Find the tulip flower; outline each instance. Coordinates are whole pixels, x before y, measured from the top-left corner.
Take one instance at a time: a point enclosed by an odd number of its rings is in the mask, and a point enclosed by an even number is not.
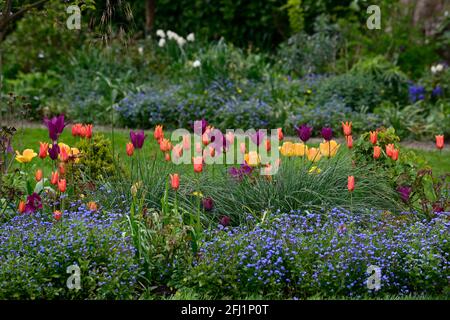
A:
[[[66,172],[65,165],[64,163],[60,163],[58,168],[59,170],[59,174],[63,176],[64,174],[65,176],[65,170]]]
[[[155,128],[154,133],[154,137],[158,142],[162,139],[164,138],[163,126],[161,125],[157,125]]]
[[[196,154],[201,154],[202,152],[202,145],[200,143],[196,143],[195,146],[195,150]]]
[[[53,172],[51,174],[51,178],[50,183],[54,185],[57,185],[59,180],[59,178],[58,171]]]
[[[42,180],[43,174],[42,170],[41,169],[37,169],[39,170],[36,170],[35,175],[35,180],[38,182]]]
[[[377,131],[370,131],[370,141],[374,146],[377,142],[378,131],[377,133]]]
[[[167,152],[167,154],[166,152],[164,156],[165,160],[165,161],[169,162],[171,160],[170,153]]]
[[[271,149],[271,141],[267,139],[265,142],[266,151],[269,152]]]
[[[61,211],[57,210],[53,212],[53,216],[55,220],[59,221],[61,219],[62,215]]]
[[[308,148],[307,153],[307,157],[309,161],[315,162],[319,161],[321,157],[321,153],[319,148],[317,148],[311,147],[313,148]]]
[[[64,119],[64,115],[58,115],[60,116],[56,116],[51,119],[47,119],[47,118],[44,119],[44,123],[47,127],[49,132],[49,136],[52,141],[54,142],[58,140],[59,136],[63,131],[65,126]]]
[[[194,172],[199,173],[203,172],[202,171],[203,165],[203,158],[201,157],[194,157],[193,160],[194,168]]]
[[[160,150],[163,152],[167,152],[171,150],[172,148],[172,146],[169,140],[164,138],[161,140],[160,141]]]
[[[171,185],[172,189],[176,191],[177,190],[179,189],[180,182],[179,175],[177,174],[170,174]]]
[[[395,161],[397,161],[399,156],[399,150],[397,149],[393,149],[392,152],[391,159]]]
[[[344,136],[350,136],[352,133],[352,122],[342,122],[342,125]]]
[[[49,144],[47,143],[40,142],[39,156],[41,159],[45,159],[48,153],[48,150]]]
[[[352,149],[353,145],[353,140],[351,135],[347,135],[349,136],[346,136],[347,147],[350,149]]]
[[[224,227],[228,226],[230,222],[230,217],[228,216],[224,216],[220,219],[219,223]]]
[[[263,130],[260,129],[256,131],[256,133],[250,135],[252,142],[258,146],[259,146],[264,139],[266,134],[265,133]]]
[[[176,158],[180,158],[183,154],[183,146],[180,144],[178,144],[174,146],[173,149],[172,153]]]
[[[201,129],[201,134],[203,135],[205,132],[208,126],[208,122],[204,119],[200,120],[196,120],[192,126],[193,129],[196,134],[198,132],[194,130],[197,128],[195,127],[200,127]]]
[[[437,149],[442,150],[444,147],[444,135],[437,135],[435,136],[436,140],[436,145]]]
[[[331,140],[322,143],[321,142],[319,148],[322,155],[328,157],[334,157],[336,154],[340,146],[335,140]]]
[[[277,128],[278,139],[279,141],[283,140],[284,136],[282,129],[283,128]]]
[[[226,139],[229,145],[233,144],[235,139],[235,136],[233,132],[229,131],[228,131],[225,136]]]
[[[245,154],[246,152],[246,146],[245,142],[242,142],[240,145],[240,150],[241,154]]]
[[[24,213],[33,213],[37,211],[38,209],[42,209],[42,200],[40,196],[36,193],[33,193],[27,197],[27,201],[26,201]]]
[[[305,143],[310,139],[312,132],[313,128],[311,127],[309,127],[305,124],[304,124],[299,127],[295,127],[295,129],[297,132],[299,138]]]
[[[132,129],[130,132],[130,138],[133,145],[135,149],[140,149],[143,147],[144,141],[146,137],[145,132],[141,130],[142,131],[134,132]]]
[[[18,207],[18,211],[19,213],[23,213],[25,212],[25,208],[26,206],[25,202],[21,200],[19,203]]]
[[[66,190],[66,185],[67,187],[66,180],[64,179],[60,179],[58,182],[58,188],[61,193],[64,193]]]
[[[388,157],[392,157],[392,152],[395,148],[393,144],[390,144],[386,145],[386,154]]]
[[[283,156],[290,157],[295,155],[295,150],[293,142],[287,141],[286,142],[285,141],[281,147],[279,147],[280,152]]]
[[[22,163],[29,163],[33,158],[37,156],[37,152],[36,154],[32,149],[25,149],[21,155],[16,149],[16,155],[15,159],[19,162]]]
[[[353,192],[355,188],[355,181],[354,176],[348,176],[348,190],[349,192]]]
[[[75,136],[80,136],[80,132],[81,130],[82,124],[78,123],[73,125],[71,130],[72,134],[72,136],[77,137]]]
[[[127,155],[131,157],[134,153],[134,147],[132,143],[130,142],[126,144],[126,151]]]
[[[293,146],[293,151],[295,156],[303,157],[306,153],[308,149],[308,147],[303,143],[294,143]]]
[[[70,159],[69,158],[68,148],[64,147],[60,148],[60,157],[61,161],[66,162]]]
[[[380,157],[381,153],[381,147],[377,146],[374,146],[373,158],[376,159],[378,159]]]
[[[185,150],[189,150],[191,147],[191,138],[189,134],[187,134],[183,136],[183,142],[182,140],[183,145],[183,149]]]
[[[48,152],[49,156],[52,160],[56,160],[57,159],[60,152],[60,147],[56,143],[49,147],[49,148]]]
[[[245,154],[244,159],[247,164],[252,167],[257,166],[260,164],[260,159],[259,154],[255,151],[250,151],[249,153]]]
[[[409,203],[408,202],[410,198],[410,195],[412,191],[412,188],[409,186],[400,186],[397,188],[397,192],[401,195],[400,196],[405,203]]]
[[[86,137],[86,127],[80,124],[78,135],[83,138]]]
[[[212,211],[214,207],[214,202],[212,198],[211,197],[207,197],[203,199],[202,200],[202,207],[203,207],[205,211]]]
[[[92,201],[91,201],[87,203],[87,206],[90,211],[96,211],[98,210],[98,206],[96,202]]]
[[[207,130],[202,136],[202,142],[204,146],[205,144],[205,146],[209,144],[210,140],[209,142],[209,133]]]
[[[331,140],[333,136],[333,132],[331,127],[324,127],[323,129],[322,127],[321,134],[322,136],[325,141],[329,141]]]
[[[89,124],[85,126],[86,130],[85,131],[85,136],[87,139],[91,139],[92,136],[93,126],[92,124]]]

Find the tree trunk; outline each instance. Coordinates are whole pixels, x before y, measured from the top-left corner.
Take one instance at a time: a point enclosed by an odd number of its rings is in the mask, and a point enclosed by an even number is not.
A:
[[[156,0],[146,0],[146,4],[145,8],[146,12],[145,34],[148,35],[149,35],[152,29],[154,24],[155,12],[156,4]]]

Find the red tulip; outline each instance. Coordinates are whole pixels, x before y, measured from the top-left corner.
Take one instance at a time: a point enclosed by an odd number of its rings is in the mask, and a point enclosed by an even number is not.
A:
[[[169,153],[165,153],[165,161],[170,161],[171,159],[170,154]]]
[[[344,135],[346,136],[350,136],[352,132],[352,122],[342,122],[342,126]]]
[[[283,140],[284,136],[283,131],[282,133],[282,128],[277,128],[278,138],[279,141]]]
[[[376,159],[378,159],[380,157],[381,153],[381,147],[377,146],[374,146],[373,158]]]
[[[161,125],[157,125],[155,128],[154,133],[154,137],[158,142],[164,138],[163,126]]]
[[[353,140],[351,135],[347,135],[349,136],[346,136],[347,146],[349,149],[352,149],[353,145]]]
[[[394,149],[392,150],[392,154],[391,156],[392,160],[397,161],[399,156],[399,151],[398,149]]]
[[[355,188],[355,183],[354,176],[348,176],[348,188],[349,192],[353,192]]]
[[[61,193],[64,193],[66,190],[66,180],[64,179],[62,179],[58,181],[58,188]]]
[[[57,210],[55,212],[54,210],[53,216],[55,220],[59,221],[61,219],[62,215],[61,211]]]
[[[436,147],[440,150],[444,148],[444,135],[437,135],[436,137],[435,135],[436,141]]]
[[[373,145],[375,145],[377,142],[377,133],[378,135],[377,131],[372,132],[371,130],[370,135],[370,140]]]
[[[126,151],[127,155],[131,157],[134,153],[134,147],[132,143],[130,142],[126,144]]]
[[[195,157],[194,159],[193,157],[194,168],[194,172],[199,173],[203,172],[202,171],[203,165],[203,158],[201,157]]]
[[[60,175],[65,175],[65,165],[64,163],[60,163],[59,166],[59,171]]]
[[[388,157],[392,157],[392,152],[395,148],[393,144],[390,144],[386,145],[386,154]]]
[[[92,137],[93,125],[91,124],[89,124],[85,126],[85,137],[89,139]]]
[[[46,157],[48,153],[48,148],[49,144],[48,143],[44,143],[40,142],[39,158],[40,157],[42,159],[46,158]]]
[[[56,172],[52,172],[51,177],[51,184],[56,185],[58,184],[59,176],[57,170]]]
[[[172,189],[174,190],[178,190],[180,183],[179,175],[177,174],[170,174],[171,184]]]
[[[268,138],[265,143],[266,150],[268,153],[271,149],[271,142]]]

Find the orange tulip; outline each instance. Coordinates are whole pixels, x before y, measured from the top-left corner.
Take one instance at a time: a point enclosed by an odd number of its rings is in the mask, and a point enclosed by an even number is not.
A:
[[[392,152],[395,148],[393,144],[390,144],[386,145],[386,154],[388,157],[392,157]]]
[[[69,160],[69,156],[70,156],[68,151],[65,147],[61,147],[63,148],[60,148],[60,157],[61,161],[66,162]]]
[[[376,159],[378,159],[380,157],[381,153],[381,147],[377,146],[374,146],[373,158]]]
[[[38,182],[42,180],[43,174],[42,170],[40,169],[38,169],[35,174],[35,180]]]
[[[271,149],[271,141],[267,139],[265,143],[266,150],[268,153]]]
[[[165,161],[170,161],[171,159],[170,154],[169,153],[165,153]]]
[[[19,203],[18,209],[19,213],[23,213],[25,210],[25,206],[26,206],[25,202],[21,200]]]
[[[171,150],[172,146],[169,140],[164,138],[160,140],[160,149],[162,152],[166,152]]]
[[[89,139],[93,136],[92,135],[93,125],[91,124],[89,124],[85,126],[85,137]]]
[[[194,168],[194,172],[198,173],[202,172],[203,162],[203,158],[201,157],[195,157],[194,159],[193,157]]]
[[[282,133],[282,128],[277,128],[278,137],[279,141],[283,140],[284,136],[283,131]]]
[[[375,145],[377,142],[377,133],[378,135],[377,131],[370,131],[370,140],[373,145]]]
[[[57,210],[55,212],[54,210],[53,216],[55,220],[59,221],[61,219],[62,215],[61,211]]]
[[[64,193],[66,190],[66,185],[67,187],[66,180],[64,179],[62,179],[58,181],[58,188],[61,193]]]
[[[51,177],[51,184],[56,185],[58,184],[59,176],[57,170],[56,172],[52,172]]]
[[[40,157],[42,159],[46,158],[46,157],[48,153],[48,148],[49,144],[48,143],[44,143],[40,142],[39,158]]]
[[[349,192],[353,192],[355,188],[355,181],[354,176],[348,176],[348,188]]]
[[[87,207],[88,207],[90,211],[97,211],[98,209],[98,207],[96,203],[97,202],[91,201],[87,203]]]
[[[342,122],[342,126],[344,135],[346,136],[350,136],[352,132],[352,122]]]
[[[353,145],[353,140],[351,135],[349,135],[346,137],[347,143],[347,147],[350,149],[352,149]]]
[[[398,149],[394,149],[392,150],[392,154],[391,156],[392,160],[397,161],[399,156],[399,151]]]
[[[59,166],[59,171],[60,175],[65,175],[65,165],[64,163],[60,163]]]
[[[176,158],[180,158],[183,154],[183,149],[182,145],[178,144],[173,147],[173,154]]]
[[[444,148],[444,135],[437,135],[436,137],[435,135],[436,141],[436,147],[440,150]]]
[[[172,189],[176,191],[177,190],[178,190],[180,184],[179,175],[177,174],[170,174],[171,184]]]
[[[155,128],[154,133],[154,137],[158,142],[164,138],[163,126],[161,125],[157,125]]]
[[[126,144],[126,151],[127,155],[131,157],[134,153],[134,147],[132,143],[130,142]]]

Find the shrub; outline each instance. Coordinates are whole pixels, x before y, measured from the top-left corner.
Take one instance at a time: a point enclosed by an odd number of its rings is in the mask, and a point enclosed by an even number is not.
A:
[[[60,222],[50,221],[48,217],[41,214],[16,216],[8,222],[0,225],[0,262],[2,266],[0,270],[0,298],[5,299],[128,299],[136,296],[136,287],[139,268],[135,258],[135,251],[126,230],[122,228],[123,214],[116,211],[106,212],[92,212],[78,203],[72,203],[69,209],[64,212]],[[78,265],[81,270],[81,290],[68,290],[66,282],[70,274],[66,273],[66,268],[72,265]]]
[[[288,213],[272,212],[265,220],[249,221],[248,226],[213,230],[201,245],[200,254],[187,274],[184,284],[200,294],[205,294],[218,298],[228,298],[237,299],[253,294],[259,294],[272,298],[305,298],[319,294],[325,297],[342,296],[363,297],[369,295],[382,295],[389,294],[404,295],[420,293],[431,294],[448,294],[448,285],[449,273],[445,271],[449,269],[447,233],[449,229],[448,217],[443,214],[428,222],[419,220],[412,214],[394,215],[388,212],[377,212],[354,214],[338,209],[323,212],[295,211]],[[367,288],[367,269],[371,264],[381,268],[381,288],[376,294]]]

